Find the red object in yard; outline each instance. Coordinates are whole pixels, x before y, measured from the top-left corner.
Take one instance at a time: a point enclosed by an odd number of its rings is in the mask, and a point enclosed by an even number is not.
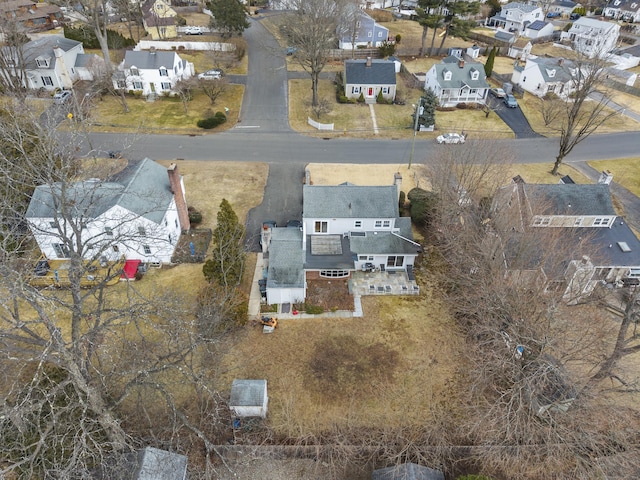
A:
[[[121,279],[128,280],[134,279],[138,268],[142,260],[126,260],[121,277]]]
[[[298,315],[299,312],[297,310],[293,310],[292,313],[294,315]]]

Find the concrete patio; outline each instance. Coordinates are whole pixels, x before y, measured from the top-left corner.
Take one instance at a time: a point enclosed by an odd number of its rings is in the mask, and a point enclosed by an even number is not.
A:
[[[416,295],[420,293],[420,289],[415,280],[411,280],[405,271],[381,271],[369,272],[355,271],[352,275],[350,282],[350,289],[352,294],[360,296],[371,295]]]

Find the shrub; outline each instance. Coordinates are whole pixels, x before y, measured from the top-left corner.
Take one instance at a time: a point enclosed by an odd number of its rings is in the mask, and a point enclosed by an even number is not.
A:
[[[386,101],[383,95],[382,90],[380,90],[376,98],[376,102],[379,103],[386,103]]]
[[[189,220],[191,224],[196,224],[196,225],[201,223],[203,218],[201,213],[194,208],[189,206],[188,210],[189,216]]]
[[[461,102],[456,105],[456,108],[461,109],[467,109],[468,107],[468,106],[465,102]]]
[[[82,26],[78,28],[74,28],[69,26],[64,26],[64,36],[67,38],[82,42],[84,48],[99,49],[100,45],[95,34],[92,29],[86,26]],[[128,38],[115,31],[107,29],[107,42],[110,49],[118,49],[135,46],[136,42],[132,39]]]
[[[226,122],[226,115],[222,112],[215,112],[217,113],[213,116],[208,117],[197,122],[197,127],[205,129],[211,129],[217,127],[217,126]]]
[[[361,92],[357,100],[358,103],[364,103],[365,101],[363,93]]]
[[[305,303],[305,313],[310,314],[321,314],[325,311],[322,307],[314,305],[310,305]]]
[[[187,22],[185,18],[179,15],[176,15],[175,20],[177,25],[180,26],[186,26]]]
[[[410,202],[410,215],[413,223],[419,226],[429,226],[433,218],[435,211],[437,199],[437,195],[435,193],[418,188],[414,188],[406,195]]]
[[[346,103],[351,103],[351,104],[356,102],[356,99],[349,98],[343,95],[342,95],[338,97],[338,102],[341,103],[345,104]]]
[[[395,39],[396,43],[398,44],[400,43],[402,38],[401,34],[396,34]]]
[[[399,208],[402,212],[402,209],[404,209],[406,201],[405,191],[401,191],[399,195]]]

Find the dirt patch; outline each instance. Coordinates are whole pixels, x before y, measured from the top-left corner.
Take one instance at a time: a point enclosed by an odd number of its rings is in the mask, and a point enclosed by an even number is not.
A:
[[[353,297],[349,292],[348,285],[348,281],[343,279],[320,279],[316,280],[307,280],[307,292],[306,303],[312,305],[322,307],[324,311],[347,310],[353,310]]]

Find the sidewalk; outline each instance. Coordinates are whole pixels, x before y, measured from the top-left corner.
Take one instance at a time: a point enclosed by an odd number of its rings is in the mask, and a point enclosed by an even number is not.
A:
[[[260,318],[261,295],[260,293],[258,281],[263,278],[264,261],[262,252],[257,254],[256,268],[255,267],[248,305],[248,316],[250,320]]]

